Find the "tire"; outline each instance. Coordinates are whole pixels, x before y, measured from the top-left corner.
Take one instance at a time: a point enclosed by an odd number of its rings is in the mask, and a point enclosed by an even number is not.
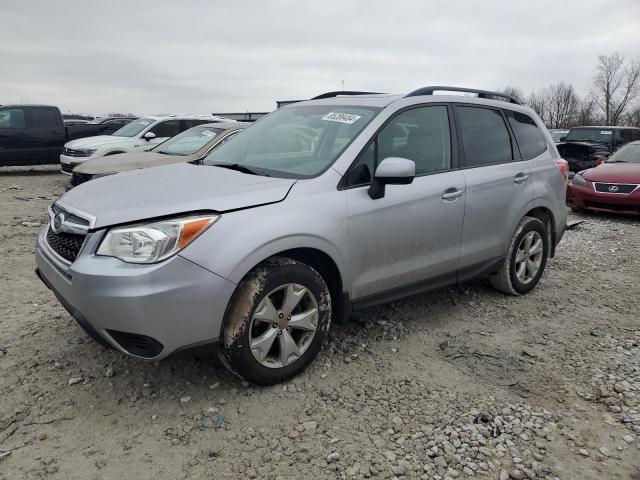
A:
[[[265,261],[249,272],[238,286],[230,301],[225,314],[219,350],[220,359],[234,374],[256,385],[270,385],[284,381],[298,374],[315,358],[330,327],[332,313],[331,298],[327,285],[320,274],[308,265],[286,257],[275,257]],[[295,305],[292,311],[287,305],[287,298],[291,299],[290,305]],[[291,339],[296,344],[294,349]]]
[[[498,291],[512,295],[519,295],[527,293],[536,286],[544,272],[549,255],[549,236],[546,225],[539,219],[532,217],[524,217],[518,225],[512,237],[506,258],[499,271],[489,277],[490,284]],[[521,254],[527,250],[526,243],[529,239],[536,242],[540,241],[543,250],[538,254]],[[524,274],[520,268],[522,264],[522,259],[530,259],[531,263],[524,260],[525,265]],[[530,252],[534,252],[534,248],[530,248]],[[536,265],[538,269],[533,272]]]

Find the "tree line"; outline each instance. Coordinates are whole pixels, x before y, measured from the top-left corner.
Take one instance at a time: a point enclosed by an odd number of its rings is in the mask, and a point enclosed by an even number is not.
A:
[[[526,95],[519,87],[509,86],[503,88],[501,92],[510,95],[536,112],[548,128],[564,129],[582,125],[624,125],[640,127],[640,58],[628,60],[622,54],[615,53],[608,55],[599,55],[590,90],[584,97],[579,96],[572,84],[561,80],[539,90],[533,91]]]

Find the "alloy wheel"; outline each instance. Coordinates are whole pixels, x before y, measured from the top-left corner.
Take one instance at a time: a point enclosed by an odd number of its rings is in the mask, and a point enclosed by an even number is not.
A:
[[[515,266],[515,271],[517,279],[523,284],[527,284],[533,280],[540,269],[542,262],[544,250],[543,240],[541,234],[536,231],[529,231],[522,239],[516,251]]]

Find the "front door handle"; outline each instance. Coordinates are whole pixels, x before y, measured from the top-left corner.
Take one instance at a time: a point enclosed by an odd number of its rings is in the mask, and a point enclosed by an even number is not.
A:
[[[454,200],[462,195],[465,192],[461,189],[457,189],[455,186],[444,191],[442,195],[442,199],[447,200]]]
[[[514,178],[514,182],[520,184],[518,183],[523,183],[527,181],[529,179],[529,175],[524,173],[518,173]]]

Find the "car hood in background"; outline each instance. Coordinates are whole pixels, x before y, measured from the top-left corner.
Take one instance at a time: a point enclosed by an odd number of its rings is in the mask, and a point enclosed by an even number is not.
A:
[[[133,140],[133,137],[120,137],[108,135],[101,135],[95,136],[82,138],[70,141],[65,144],[66,148],[77,149],[85,149],[98,147],[104,145],[117,143],[126,142]]]
[[[198,159],[194,156],[190,156],[168,155],[155,152],[142,152],[138,153],[131,153],[117,154],[88,160],[79,164],[74,168],[74,172],[92,175],[104,174],[121,172],[157,166],[167,165],[192,161]]]
[[[296,180],[276,178],[247,174],[219,167],[181,163],[172,165],[121,173],[96,179],[82,184],[67,192],[58,202],[60,206],[74,208],[94,216],[96,220],[94,229],[123,223],[135,222],[157,217],[196,211],[210,210],[220,212],[282,201]]]
[[[604,163],[586,171],[581,174],[586,180],[607,183],[640,183],[640,164],[636,163]]]

